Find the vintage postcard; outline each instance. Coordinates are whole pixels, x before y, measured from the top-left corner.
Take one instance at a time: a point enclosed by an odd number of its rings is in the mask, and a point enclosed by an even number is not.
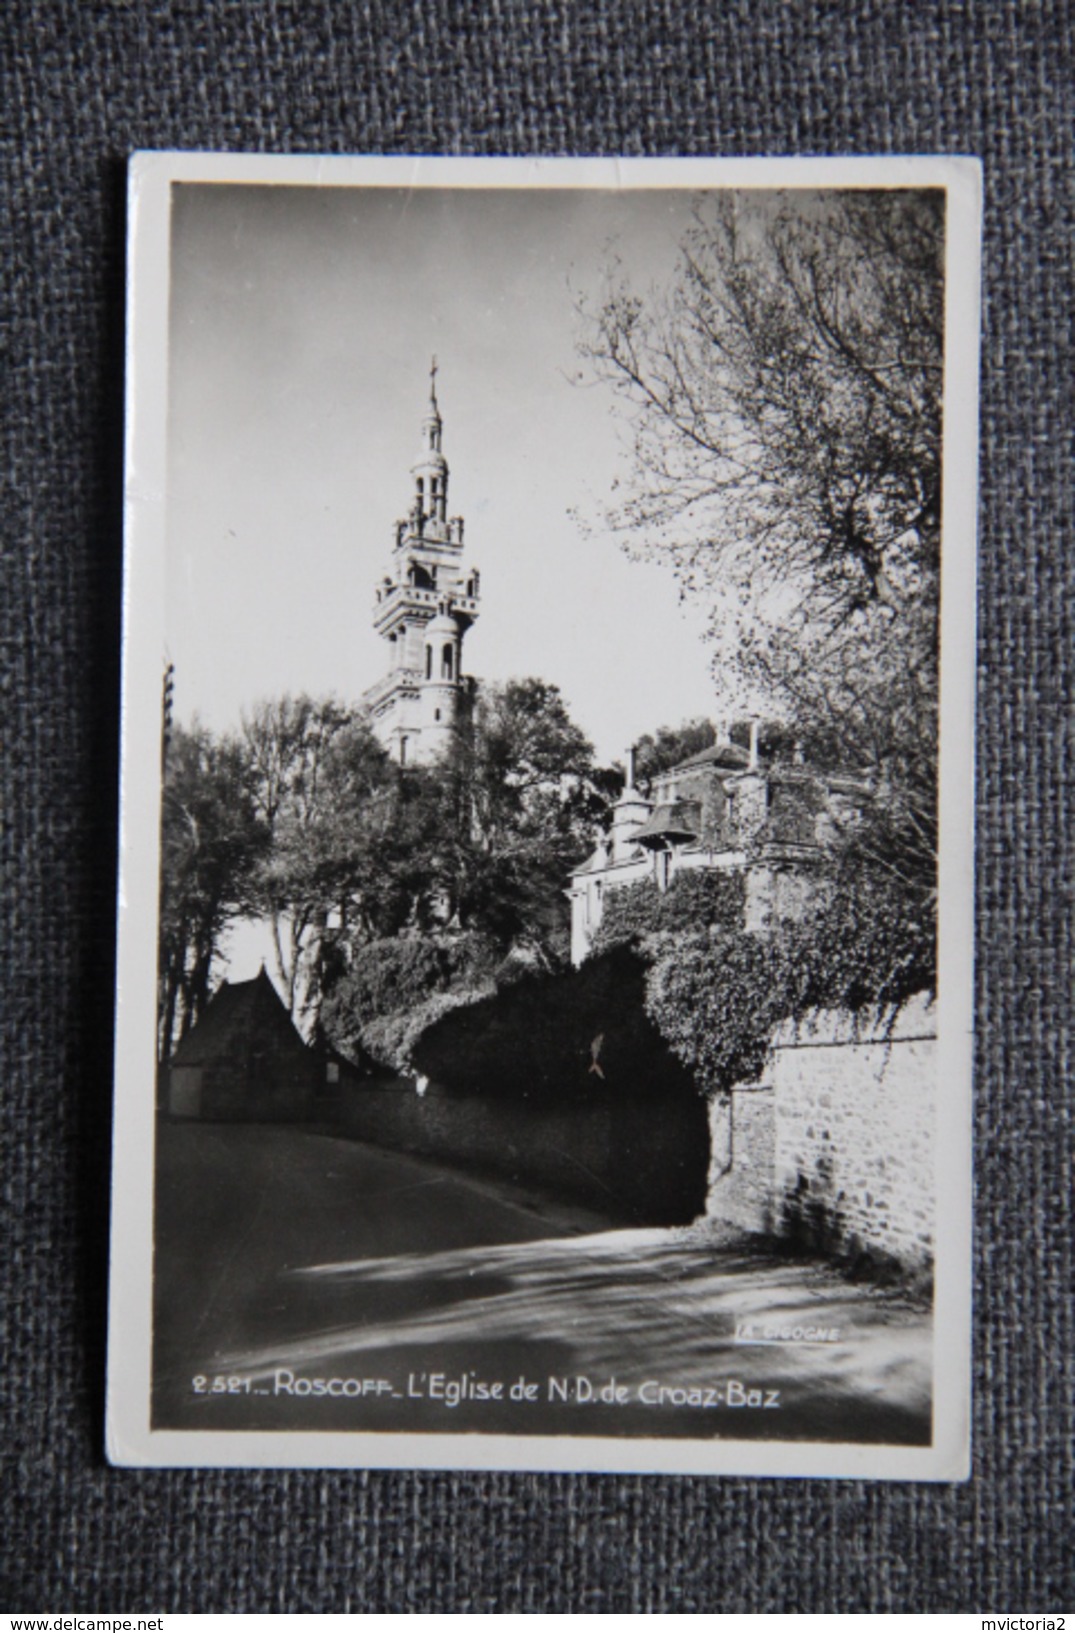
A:
[[[980,176],[976,161],[940,158],[747,161],[332,159],[145,153],[131,161],[123,752],[108,1447],[117,1464],[396,1466],[962,1479],[969,1470],[973,692]]]

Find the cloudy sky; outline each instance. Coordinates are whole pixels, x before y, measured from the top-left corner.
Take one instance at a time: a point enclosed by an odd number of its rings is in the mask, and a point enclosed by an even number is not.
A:
[[[451,474],[450,511],[466,520],[467,562],[482,572],[483,610],[464,650],[467,671],[490,680],[534,674],[556,683],[603,758],[616,757],[641,733],[717,707],[698,615],[683,611],[669,570],[631,561],[609,533],[581,527],[575,513],[597,523],[623,467],[623,432],[604,389],[578,384],[576,303],[598,294],[613,255],[640,287],[668,278],[691,206],[687,193],[456,191],[187,184],[174,189],[171,274],[167,632],[179,718],[227,728],[257,699],[299,690],[354,700],[386,670],[386,649],[370,626],[373,586],[390,553],[393,522],[409,508],[431,353],[439,359],[438,391]]]

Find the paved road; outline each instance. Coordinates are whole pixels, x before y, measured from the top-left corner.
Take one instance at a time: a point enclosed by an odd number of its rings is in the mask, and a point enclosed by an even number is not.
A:
[[[164,1124],[159,1139],[155,1293],[155,1427],[340,1428],[853,1440],[919,1445],[929,1439],[929,1316],[892,1294],[852,1287],[821,1266],[768,1258],[743,1248],[719,1248],[693,1228],[623,1230],[589,1214],[367,1145],[290,1128]]]

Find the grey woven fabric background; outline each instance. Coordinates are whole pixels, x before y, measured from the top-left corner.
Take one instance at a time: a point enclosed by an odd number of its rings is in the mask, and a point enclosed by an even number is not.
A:
[[[1075,1605],[1071,1540],[1072,1393],[1069,851],[1072,543],[1072,8],[1064,3],[867,0],[867,4],[597,0],[587,5],[441,1],[25,2],[2,8],[0,100],[8,192],[0,280],[5,340],[2,652],[2,996],[7,1420],[0,1533],[4,1608],[55,1610],[1042,1610]],[[389,1473],[112,1471],[102,1457],[121,554],[124,159],[136,147],[348,152],[719,154],[955,151],[981,155],[987,170],[981,479],[975,1475],[961,1488],[773,1481]]]

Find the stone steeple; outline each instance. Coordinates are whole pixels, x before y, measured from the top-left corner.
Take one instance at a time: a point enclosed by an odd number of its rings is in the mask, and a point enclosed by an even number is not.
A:
[[[430,368],[430,397],[422,423],[419,456],[411,468],[412,490],[409,513],[394,524],[391,562],[376,591],[372,625],[387,645],[388,668],[384,679],[365,695],[375,733],[400,764],[430,763],[449,743],[469,700],[470,684],[462,672],[462,643],[479,610],[480,582],[477,570],[463,566],[463,519],[448,515],[449,467],[443,452],[443,423],[436,395],[436,359]]]

